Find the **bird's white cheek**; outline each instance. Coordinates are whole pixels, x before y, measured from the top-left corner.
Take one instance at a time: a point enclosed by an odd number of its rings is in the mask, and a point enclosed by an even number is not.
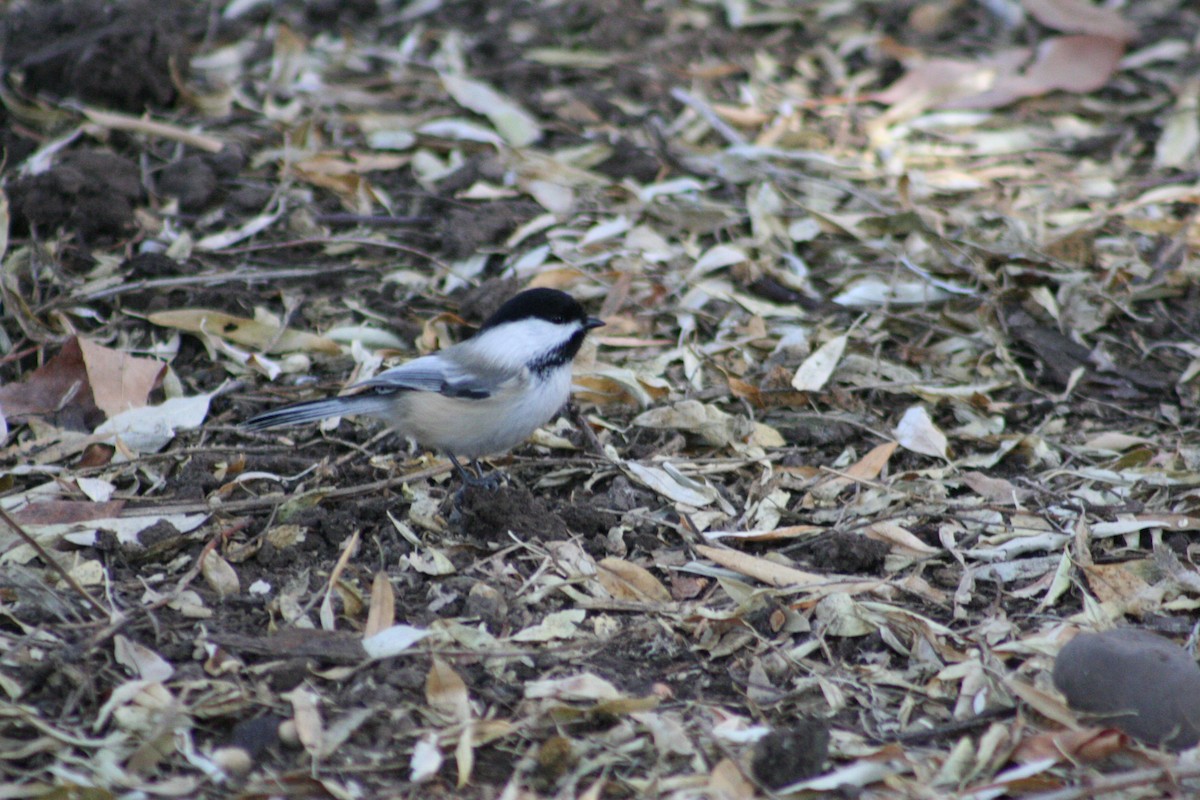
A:
[[[568,325],[557,325],[541,319],[529,319],[503,325],[485,332],[471,342],[472,347],[481,358],[490,363],[512,369],[518,369],[560,346],[576,331]]]

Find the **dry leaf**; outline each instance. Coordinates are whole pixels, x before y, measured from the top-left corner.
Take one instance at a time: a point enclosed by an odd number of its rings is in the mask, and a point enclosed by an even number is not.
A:
[[[0,385],[0,406],[8,419],[17,420],[32,414],[44,415],[67,409],[74,409],[83,419],[98,414],[99,410],[94,400],[79,340],[73,336],[51,360],[28,375],[21,382]]]
[[[668,407],[655,408],[644,412],[633,420],[633,424],[648,428],[677,430],[698,435],[707,444],[719,447],[742,441],[753,433],[755,427],[748,419],[731,415],[711,405],[707,405],[695,400],[685,400]]]
[[[1068,760],[1072,763],[1092,763],[1105,760],[1116,754],[1130,749],[1130,740],[1124,735],[1113,728],[1088,728],[1080,730],[1047,732],[1035,735],[1021,742],[1012,755],[1012,761],[1022,764],[1031,763],[1045,759]]]
[[[840,361],[848,340],[848,335],[840,335],[825,343],[808,357],[799,368],[793,378],[791,384],[797,391],[820,391],[829,380]]]
[[[312,351],[336,355],[342,351],[336,343],[323,337],[279,327],[256,320],[236,317],[222,312],[203,309],[178,309],[151,314],[147,319],[154,324],[199,334],[217,336],[247,347],[252,347],[270,353],[283,353],[299,351]]]
[[[544,642],[561,639],[568,639],[576,637],[579,633],[579,625],[585,618],[586,612],[581,609],[569,609],[548,614],[540,623],[526,628],[517,633],[512,637],[512,641],[523,642]]]
[[[214,551],[210,551],[205,554],[201,564],[201,573],[211,588],[222,598],[236,595],[240,593],[240,582],[236,570],[219,554]]]
[[[311,755],[315,756],[321,752],[323,737],[323,723],[320,711],[320,697],[302,685],[281,696],[292,704],[293,712],[292,720],[295,724],[296,734],[300,742]]]
[[[909,450],[920,454],[948,459],[946,437],[934,424],[923,406],[913,406],[906,411],[893,432],[899,444]]]
[[[847,488],[863,481],[874,481],[882,473],[891,457],[899,446],[899,442],[887,442],[875,447],[854,464],[844,470],[844,474],[829,478],[812,489],[813,496],[823,500],[832,500]]]
[[[873,590],[882,585],[882,581],[859,581],[847,576],[832,574],[818,574],[806,572],[732,550],[697,545],[695,549],[698,554],[720,565],[773,586],[782,588],[801,587],[813,594],[827,594],[837,592],[849,594]]]
[[[210,394],[170,398],[159,405],[127,410],[110,418],[96,428],[95,433],[105,441],[113,443],[134,453],[147,453],[158,452],[172,440],[178,430],[189,430],[199,427],[207,417],[211,400],[218,392]]]
[[[378,571],[373,580],[367,621],[363,631],[364,639],[369,638],[392,626],[395,619],[395,596],[387,573],[383,571]]]
[[[532,681],[525,684],[525,696],[530,699],[554,699],[566,701],[609,701],[618,699],[624,696],[611,683],[591,673],[584,673],[567,677]]]
[[[1045,26],[1067,33],[1085,33],[1128,42],[1137,38],[1137,28],[1112,9],[1099,6],[1089,0],[1022,0],[1022,5],[1027,12]]]
[[[646,569],[619,558],[607,557],[597,563],[597,580],[614,599],[638,602],[670,602],[671,596],[665,587]]]
[[[95,404],[110,418],[121,412],[145,406],[150,393],[167,367],[159,360],[136,357],[104,347],[84,339],[77,339],[86,368]]]
[[[510,99],[483,83],[457,75],[442,74],[441,80],[448,93],[463,107],[488,118],[495,128],[508,144],[514,147],[526,147],[541,138],[541,131],[537,122],[531,115]]]
[[[174,669],[169,662],[150,649],[119,634],[114,637],[114,657],[116,661],[129,669],[139,678],[150,681],[166,681],[173,675]]]
[[[941,105],[945,108],[1000,108],[1022,98],[1037,96],[1060,90],[1082,94],[1104,87],[1114,73],[1124,52],[1124,44],[1119,40],[1102,36],[1079,35],[1058,37],[1046,40],[1037,47],[1033,62],[1024,71],[1001,74],[987,91],[958,98]]]
[[[408,650],[416,643],[430,634],[427,630],[406,625],[394,625],[363,639],[362,646],[368,657],[372,659],[382,659],[392,657]]]
[[[446,662],[434,657],[427,677],[425,687],[426,701],[430,708],[449,722],[463,723],[469,721],[472,715],[467,688],[461,677]]]
[[[865,529],[866,537],[885,542],[900,550],[919,557],[939,554],[943,552],[942,548],[929,545],[901,526],[893,522],[887,521],[880,521],[870,525]]]
[[[443,762],[443,758],[437,743],[438,739],[437,734],[431,732],[420,738],[414,746],[409,763],[409,780],[415,784],[419,784],[429,781],[437,774]]]

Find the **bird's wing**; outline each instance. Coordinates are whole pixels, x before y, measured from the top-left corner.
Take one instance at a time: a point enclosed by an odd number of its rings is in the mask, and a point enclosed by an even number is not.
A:
[[[383,372],[368,380],[358,383],[353,388],[380,393],[404,391],[416,391],[433,392],[449,397],[480,399],[490,397],[497,387],[496,376],[476,372],[438,354],[419,358]]]

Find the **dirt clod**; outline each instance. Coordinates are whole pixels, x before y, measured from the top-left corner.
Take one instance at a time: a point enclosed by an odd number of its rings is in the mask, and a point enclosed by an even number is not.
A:
[[[494,490],[486,487],[465,486],[458,508],[459,516],[457,526],[462,536],[494,546],[507,540],[507,532],[512,531],[521,537],[536,540],[551,540],[568,538],[570,532],[562,517],[550,509],[546,502],[526,489],[514,486],[502,486]]]
[[[109,3],[102,0],[72,0],[62,3],[28,4],[7,15],[0,29],[4,66],[20,74],[25,90],[33,93],[44,92],[60,98],[72,97],[93,104],[138,113],[148,106],[163,107],[172,103],[177,93],[170,77],[171,66],[186,73],[189,56],[189,31],[191,11],[186,4],[159,3],[152,0],[123,0]]]
[[[133,208],[144,196],[138,166],[130,160],[114,153],[98,150],[80,150],[67,153],[54,167],[45,172],[15,181],[9,188],[15,231],[26,232],[35,229],[46,236],[61,228],[73,231],[86,240],[101,237],[114,237],[127,232],[133,221]]]
[[[822,769],[828,755],[830,737],[829,728],[824,722],[816,720],[804,720],[784,729],[771,731],[754,746],[751,764],[754,775],[765,785],[773,789],[777,789],[818,774]]]

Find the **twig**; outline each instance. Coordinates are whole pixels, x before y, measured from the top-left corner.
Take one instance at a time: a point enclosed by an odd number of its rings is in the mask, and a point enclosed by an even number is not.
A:
[[[125,506],[120,516],[144,516],[150,512],[165,514],[211,513],[240,513],[273,507],[297,497],[280,493],[274,493],[261,497],[222,503],[216,505],[205,502],[171,505]],[[300,496],[319,495],[323,498],[335,499],[365,494],[442,474],[452,469],[449,463],[393,478],[331,490],[314,489]]]
[[[269,281],[304,278],[328,274],[328,267],[268,270],[246,270],[214,275],[212,274],[149,279],[125,282],[83,295],[61,296],[37,309],[39,313],[64,305],[70,305],[122,294],[153,289],[173,288],[199,285],[209,286],[232,282],[251,281]],[[353,266],[345,266],[339,270],[353,270]]]
[[[224,142],[217,138],[192,132],[178,126],[145,118],[90,108],[82,108],[78,110],[91,122],[104,128],[144,134],[180,142],[186,145],[211,153],[220,152],[225,146]]]
[[[1014,716],[1016,712],[1016,708],[994,708],[982,712],[970,718],[955,721],[928,729],[909,731],[894,737],[894,741],[905,746],[915,746],[946,738],[956,738],[969,731],[999,719]],[[890,741],[889,737],[877,737],[876,741],[883,743]]]
[[[243,521],[215,533],[206,544],[192,566],[177,582],[173,590],[162,595],[155,600],[143,606],[134,606],[127,615],[118,615],[111,624],[97,632],[78,648],[82,652],[87,652],[111,638],[139,614],[148,614],[165,606],[179,597],[190,584],[201,572],[205,558],[214,550],[219,542],[247,526],[249,522]]]
[[[1126,773],[1083,780],[1080,784],[1062,789],[1038,794],[1024,795],[1031,800],[1078,800],[1097,797],[1136,787],[1145,787],[1162,783],[1178,788],[1181,779],[1200,777],[1200,765],[1188,765],[1177,767],[1160,767],[1135,770]],[[968,797],[975,793],[989,792],[1001,787],[1002,783],[983,786],[963,794]],[[1188,794],[1182,794],[1178,796],[1195,796]]]
[[[345,213],[316,214],[316,220],[319,224],[334,225],[400,226],[411,225],[424,225],[434,223],[434,218],[430,216],[403,216],[381,215],[369,215]]]
[[[607,456],[601,443],[595,432],[588,423],[575,403],[571,402],[568,407],[570,417],[572,421],[581,431],[589,446],[595,454],[607,460]]]
[[[280,242],[249,245],[226,248],[220,251],[224,254],[237,254],[301,246],[351,244],[384,248],[411,254],[427,260],[445,272],[452,272],[451,266],[425,251],[405,245],[384,241],[351,237],[323,237]],[[323,271],[328,273],[328,267]]]
[[[679,102],[691,108],[697,113],[728,143],[732,145],[746,145],[746,139],[730,125],[723,121],[707,102],[700,98],[679,87],[670,89],[671,96]]]
[[[111,620],[114,614],[94,597],[31,535],[4,509],[0,506],[0,519],[14,531],[27,544],[32,548],[43,563],[58,573],[64,582],[90,605]]]

